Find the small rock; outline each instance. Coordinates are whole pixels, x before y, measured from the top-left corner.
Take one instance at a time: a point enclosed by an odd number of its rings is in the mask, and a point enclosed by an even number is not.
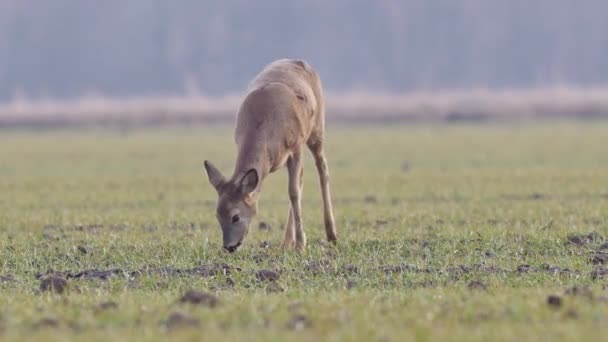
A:
[[[40,284],[40,291],[47,291],[54,292],[60,294],[64,293],[67,288],[67,281],[63,278],[51,275],[43,279]]]
[[[200,305],[212,308],[216,307],[220,303],[217,297],[211,294],[197,291],[193,290],[188,290],[180,299],[180,303],[187,303]]]
[[[562,298],[556,295],[549,295],[547,298],[547,304],[552,307],[557,308],[561,307],[562,303]]]
[[[264,281],[273,282],[278,280],[280,276],[281,275],[277,272],[269,270],[260,270],[256,272],[256,278],[260,281]]]

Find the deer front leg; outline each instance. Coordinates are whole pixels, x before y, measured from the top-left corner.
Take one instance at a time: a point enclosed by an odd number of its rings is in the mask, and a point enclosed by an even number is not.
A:
[[[303,251],[306,246],[306,238],[302,226],[301,203],[301,199],[303,175],[303,170],[302,155],[301,150],[296,152],[288,159],[287,163],[289,183],[289,194],[291,205],[291,212],[293,216],[295,232],[296,249],[299,251]]]
[[[295,233],[295,226],[294,219],[291,207],[291,201],[289,205],[289,206],[287,222],[286,222],[284,238],[281,244],[281,248],[286,249],[288,249],[294,246],[296,240],[294,239],[296,238]]]

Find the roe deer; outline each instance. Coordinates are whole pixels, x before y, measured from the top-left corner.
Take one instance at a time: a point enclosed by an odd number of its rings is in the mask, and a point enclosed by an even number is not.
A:
[[[329,172],[323,148],[324,128],[325,123],[324,104],[321,81],[318,75],[304,60],[281,59],[268,64],[249,85],[248,92],[239,109],[236,122],[235,137],[238,153],[233,174],[228,180],[207,159],[204,164],[210,183],[217,191],[218,199],[216,216],[223,230],[223,248],[232,253],[239,247],[249,230],[249,226],[256,213],[261,184],[267,175],[286,165],[288,172],[288,189],[290,204],[282,247],[286,249],[295,246],[298,251],[303,251],[307,244],[302,222],[301,203],[304,143],[308,146],[314,158],[320,181],[323,203],[325,229],[328,240],[335,243],[337,239],[334,223],[329,184]]]

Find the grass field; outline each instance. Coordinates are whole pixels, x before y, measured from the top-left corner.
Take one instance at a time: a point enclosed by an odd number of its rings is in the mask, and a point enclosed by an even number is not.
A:
[[[608,239],[608,121],[513,124],[376,126],[329,126],[327,143],[339,245],[332,248],[324,240],[318,179],[310,156],[306,159],[303,203],[304,223],[310,246],[304,255],[278,251],[288,204],[286,171],[273,174],[264,183],[258,218],[242,249],[230,255],[221,251],[220,230],[214,218],[215,194],[206,179],[201,161],[209,158],[225,173],[232,171],[235,149],[230,126],[151,129],[128,131],[95,130],[75,131],[0,131],[0,339],[5,340],[140,340],[187,339],[266,341],[301,340],[399,341],[404,340],[603,340],[608,331]],[[268,274],[279,277],[274,281],[263,278]],[[185,295],[190,289],[203,292]]]

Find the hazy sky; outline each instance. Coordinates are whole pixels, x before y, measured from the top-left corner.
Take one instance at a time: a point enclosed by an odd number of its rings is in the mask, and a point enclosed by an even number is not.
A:
[[[507,87],[514,88],[559,84],[598,85],[608,82],[608,0],[311,0],[290,1],[278,0],[261,1],[239,0],[215,1],[185,0],[0,0],[0,99],[6,100],[18,92],[29,96],[74,97],[93,91],[116,96],[182,93],[188,89],[213,94],[241,91],[260,68],[273,59],[285,57],[305,58],[318,69],[327,88],[335,90],[363,89],[402,91],[423,88]]]

